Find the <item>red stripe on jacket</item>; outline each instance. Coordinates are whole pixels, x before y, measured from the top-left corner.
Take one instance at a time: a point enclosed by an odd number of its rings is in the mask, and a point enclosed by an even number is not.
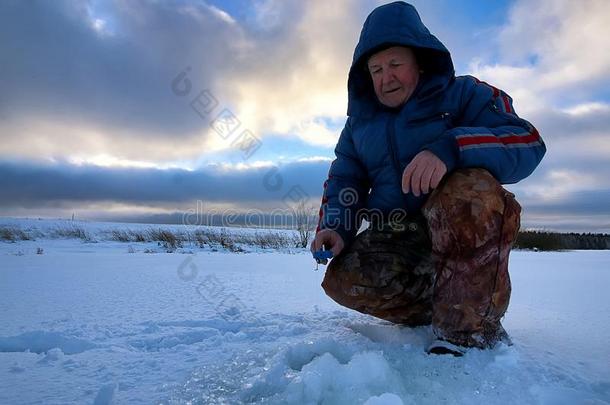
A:
[[[491,135],[485,135],[468,137],[458,138],[458,144],[460,148],[467,146],[482,144],[501,143],[505,145],[525,143],[531,143],[539,141],[539,136],[538,131],[534,129],[532,133],[528,135],[524,136],[517,136],[519,135],[504,137],[498,137]]]
[[[319,211],[319,215],[318,222],[315,233],[317,234],[320,230],[320,227],[323,215],[323,207],[328,201],[328,199],[326,195],[326,191],[328,183],[328,182],[332,177],[333,176],[329,174],[328,179],[324,182],[323,187],[323,194],[321,204]]]
[[[502,98],[504,103],[505,111],[508,113],[512,113],[512,109],[511,108],[510,103],[507,96],[504,95]]]
[[[473,77],[476,82],[477,83],[482,84],[488,87],[492,90],[493,94],[493,97],[496,98],[500,95],[500,90],[497,88],[483,81],[482,81],[475,77]]]

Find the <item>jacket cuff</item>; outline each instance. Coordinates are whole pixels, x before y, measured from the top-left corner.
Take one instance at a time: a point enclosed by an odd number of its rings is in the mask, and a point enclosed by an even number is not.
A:
[[[340,229],[336,229],[336,230],[342,238],[344,243],[344,247],[347,247],[352,244],[352,243],[355,238],[355,233],[350,232],[343,228],[338,228]]]
[[[446,134],[439,139],[435,142],[424,147],[435,155],[445,164],[447,168],[447,172],[449,172],[456,168],[459,158],[459,152],[456,140],[453,136]]]
[[[346,229],[342,226],[336,227],[337,228],[321,226],[320,231],[324,229],[328,229],[333,230],[339,234],[343,240],[345,247],[349,246],[353,241],[355,238],[355,233],[357,232],[351,232]]]

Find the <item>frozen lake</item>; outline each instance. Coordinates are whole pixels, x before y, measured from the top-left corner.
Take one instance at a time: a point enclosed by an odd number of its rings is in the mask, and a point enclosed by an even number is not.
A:
[[[432,337],[428,327],[413,329],[398,326],[342,308],[326,297],[320,286],[324,268],[316,272],[309,252],[286,253],[269,250],[243,254],[184,249],[171,253],[144,253],[146,244],[103,241],[88,244],[76,239],[42,239],[12,243],[0,242],[0,404],[45,403],[303,403],[436,404],[440,403],[489,404],[602,404],[610,402],[610,251],[538,252],[512,252],[510,269],[513,285],[511,304],[503,322],[515,344],[510,347],[502,345],[491,351],[470,350],[463,358],[426,355],[424,349]]]

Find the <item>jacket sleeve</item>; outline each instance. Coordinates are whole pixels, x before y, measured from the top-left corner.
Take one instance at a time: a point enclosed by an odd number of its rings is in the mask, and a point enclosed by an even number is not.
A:
[[[336,157],[331,164],[328,177],[324,184],[322,201],[319,213],[320,217],[316,233],[322,229],[331,229],[337,231],[343,239],[346,246],[352,242],[358,230],[361,217],[360,210],[366,206],[366,198],[368,197],[369,181],[364,167],[357,155],[353,143],[351,126],[353,118],[348,118],[335,149]]]
[[[435,142],[425,147],[439,157],[447,165],[447,169],[477,167],[486,169],[500,182],[504,184],[515,183],[529,176],[540,162],[546,151],[546,147],[537,130],[527,121],[517,116],[512,105],[512,99],[504,92],[471,76],[466,76],[459,107],[459,116],[455,122],[459,125],[449,129]]]

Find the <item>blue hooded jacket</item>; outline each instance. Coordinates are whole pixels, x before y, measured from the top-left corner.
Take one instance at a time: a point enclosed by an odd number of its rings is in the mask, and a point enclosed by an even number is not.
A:
[[[348,79],[348,118],[335,149],[336,159],[332,162],[324,188],[318,229],[335,229],[348,245],[353,239],[363,218],[375,217],[389,220],[397,208],[413,214],[420,210],[428,195],[403,194],[401,186],[402,173],[409,162],[422,150],[430,150],[446,164],[448,172],[458,168],[478,167],[486,169],[501,183],[515,183],[530,175],[540,162],[546,150],[545,146],[536,129],[528,122],[518,117],[512,106],[512,99],[504,92],[471,76],[455,77],[453,65],[449,51],[424,25],[414,7],[404,2],[394,2],[377,8],[366,18],[354,55]],[[384,106],[377,100],[366,64],[369,56],[388,47],[397,45],[411,47],[423,72],[415,91],[404,105],[395,109]]]

